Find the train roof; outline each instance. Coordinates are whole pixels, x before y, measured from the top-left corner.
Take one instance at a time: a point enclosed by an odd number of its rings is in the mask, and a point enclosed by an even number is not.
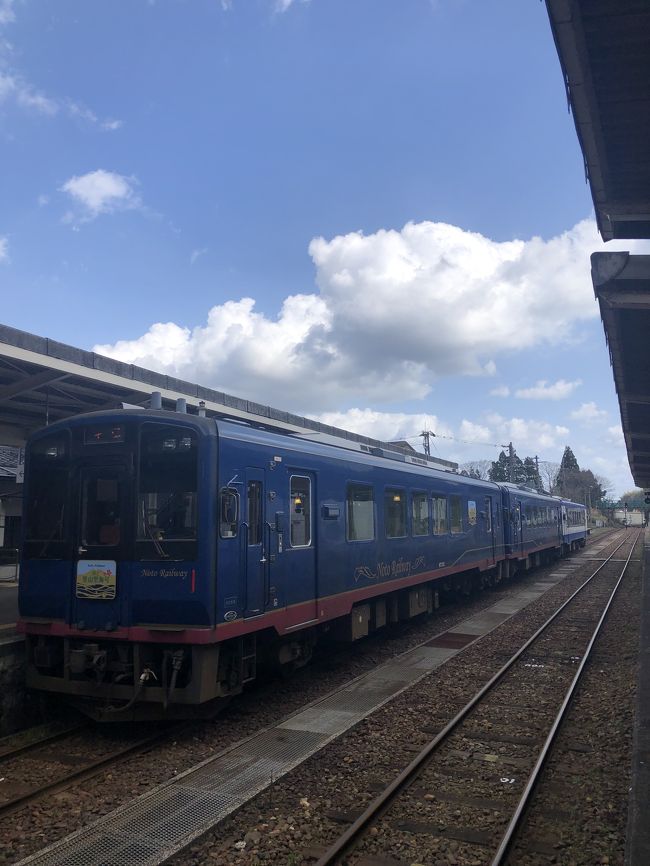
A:
[[[218,435],[227,439],[245,441],[296,451],[343,461],[357,460],[367,465],[373,465],[420,475],[431,473],[432,477],[444,478],[453,483],[464,483],[481,488],[495,489],[499,486],[493,482],[474,479],[438,466],[422,457],[391,449],[390,443],[380,443],[376,446],[342,439],[338,437],[307,430],[303,432],[288,431],[283,428],[274,428],[272,424],[256,424],[241,420],[204,417],[194,414],[158,409],[145,409],[137,407],[111,409],[77,415],[56,422],[32,434],[30,441],[62,428],[82,426],[90,421],[118,421],[127,418],[185,424],[201,431],[205,435]]]
[[[81,426],[90,420],[135,418],[164,421],[177,424],[185,424],[201,431],[205,435],[218,435],[227,439],[243,441],[295,451],[342,461],[358,460],[362,463],[396,471],[404,471],[421,477],[425,474],[452,483],[459,483],[485,490],[500,490],[523,493],[532,498],[585,508],[581,503],[576,503],[518,484],[477,479],[437,466],[419,456],[392,449],[389,443],[380,443],[381,447],[358,442],[352,443],[337,437],[312,431],[298,432],[277,428],[270,424],[255,424],[244,420],[209,417],[160,409],[146,409],[138,407],[120,408],[82,414],[66,418],[36,432],[30,438],[38,438],[59,428]]]

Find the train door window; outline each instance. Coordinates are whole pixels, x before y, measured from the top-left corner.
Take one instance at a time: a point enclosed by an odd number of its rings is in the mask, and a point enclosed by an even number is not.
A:
[[[412,495],[412,532],[413,536],[425,536],[429,534],[429,511],[428,498],[426,492],[414,492]]]
[[[386,488],[384,495],[384,520],[385,534],[387,538],[394,538],[407,536],[407,529],[406,496],[404,490],[392,488]]]
[[[220,493],[220,506],[219,510],[220,518],[220,536],[223,538],[233,538],[237,535],[237,531],[239,518],[239,494],[234,488],[223,488]]]
[[[491,501],[491,497],[485,497],[485,506],[486,528],[486,532],[491,533],[492,531],[492,520]]]
[[[447,502],[446,497],[434,495],[432,497],[433,523],[433,529],[434,535],[441,535],[447,533]]]
[[[374,514],[374,501],[373,488],[367,485],[355,484],[349,484],[347,490],[347,509],[346,514],[347,528],[347,541],[368,541],[375,539]]]
[[[475,525],[477,521],[477,512],[476,501],[468,500],[467,507],[468,519],[469,525]]]
[[[311,483],[310,478],[296,475],[291,477],[290,482],[290,542],[292,547],[308,547],[311,543]]]
[[[253,480],[248,482],[247,489],[247,508],[248,542],[249,545],[259,545],[262,541],[262,481]]]
[[[462,519],[462,501],[460,496],[453,495],[449,497],[450,501],[450,518],[451,516],[450,525],[451,533],[455,534],[463,532]]]
[[[82,490],[81,517],[81,526],[82,542],[84,546],[117,546],[120,541],[121,513],[120,486],[116,473],[109,470],[101,474],[90,473],[84,478]]]

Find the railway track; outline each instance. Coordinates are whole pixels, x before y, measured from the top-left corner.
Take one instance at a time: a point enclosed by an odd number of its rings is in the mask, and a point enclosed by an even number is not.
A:
[[[113,764],[121,760],[147,751],[170,736],[169,728],[159,735],[143,738],[137,742],[115,748],[104,747],[103,754],[98,756],[92,742],[87,740],[76,746],[64,742],[50,752],[48,758],[48,750],[40,751],[36,746],[32,747],[30,757],[32,764],[31,778],[34,783],[34,771],[36,770],[39,780],[46,775],[52,779],[45,785],[35,784],[24,786],[19,792],[12,783],[12,799],[4,804],[0,803],[0,814],[7,814],[42,798],[46,794],[65,789],[94,776],[98,776]],[[83,766],[77,766],[74,772],[69,772],[61,764],[81,764],[79,750],[93,751],[94,759],[84,753]],[[17,770],[14,765],[12,779],[26,779],[29,783],[30,773]],[[40,813],[38,809],[33,812],[37,819]],[[173,736],[177,736],[179,729],[175,727]],[[593,556],[603,556],[600,552]],[[0,777],[4,773],[0,767]],[[124,770],[128,777],[128,769]]]
[[[33,738],[32,732],[28,729],[20,734],[7,737],[0,740],[0,767],[4,763],[29,752],[36,751],[41,748],[52,744],[64,738],[84,730],[88,727],[88,723],[82,722],[62,729],[46,732]]]
[[[605,618],[628,567],[640,532],[622,540],[581,585],[444,727],[384,789],[319,858],[316,866],[398,866],[415,862],[435,862],[433,840],[443,838],[456,840],[470,861],[498,866],[506,861],[532,795]],[[482,757],[480,769],[476,772],[467,765],[469,755]],[[528,721],[521,725],[522,710]]]
[[[183,723],[172,728],[168,726],[143,736],[132,738],[125,744],[119,742],[114,746],[115,736],[89,738],[77,735],[88,731],[89,725],[82,724],[72,729],[55,733],[33,742],[24,744],[0,754],[0,776],[4,783],[0,788],[0,819],[49,794],[58,792],[101,773],[110,766],[133,756],[145,753],[170,737],[177,735],[195,723]]]

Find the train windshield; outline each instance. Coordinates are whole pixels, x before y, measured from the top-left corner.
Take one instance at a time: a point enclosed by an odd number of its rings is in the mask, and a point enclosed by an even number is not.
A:
[[[67,548],[67,528],[69,521],[69,497],[70,451],[69,434],[60,433],[44,437],[33,444],[30,454],[29,493],[26,521],[26,551],[29,556],[41,558],[62,558]]]
[[[156,424],[145,424],[142,429],[140,440],[140,457],[137,504],[137,555],[139,559],[160,558],[194,558],[196,551],[197,525],[197,438],[193,431],[186,428]]]

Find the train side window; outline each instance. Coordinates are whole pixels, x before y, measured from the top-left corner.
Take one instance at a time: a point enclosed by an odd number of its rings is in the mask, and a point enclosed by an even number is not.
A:
[[[386,488],[384,495],[384,518],[385,534],[387,538],[392,538],[405,537],[407,533],[407,521],[406,496],[404,490],[392,488]]]
[[[247,512],[248,534],[248,545],[259,545],[262,541],[262,482],[256,480],[248,481],[247,488]]]
[[[413,536],[425,536],[429,534],[429,515],[428,498],[426,492],[413,492],[411,501],[412,507],[412,532]]]
[[[451,518],[450,523],[450,529],[452,534],[460,533],[463,531],[462,522],[462,504],[461,497],[453,495],[449,497],[450,501],[450,514]]]
[[[490,497],[485,497],[485,506],[486,528],[486,532],[491,533],[492,531],[492,516],[491,505],[492,501]]]
[[[237,532],[239,517],[239,494],[234,488],[223,488],[220,493],[220,536],[223,538],[232,538],[236,536]]]
[[[349,484],[347,490],[346,531],[347,541],[368,541],[375,539],[374,512],[374,495],[372,486],[357,484]]]
[[[434,535],[441,535],[447,533],[447,502],[446,497],[434,495],[432,497],[433,523],[433,531]]]
[[[311,543],[311,481],[307,476],[291,476],[290,483],[290,542],[292,547],[309,547]]]

